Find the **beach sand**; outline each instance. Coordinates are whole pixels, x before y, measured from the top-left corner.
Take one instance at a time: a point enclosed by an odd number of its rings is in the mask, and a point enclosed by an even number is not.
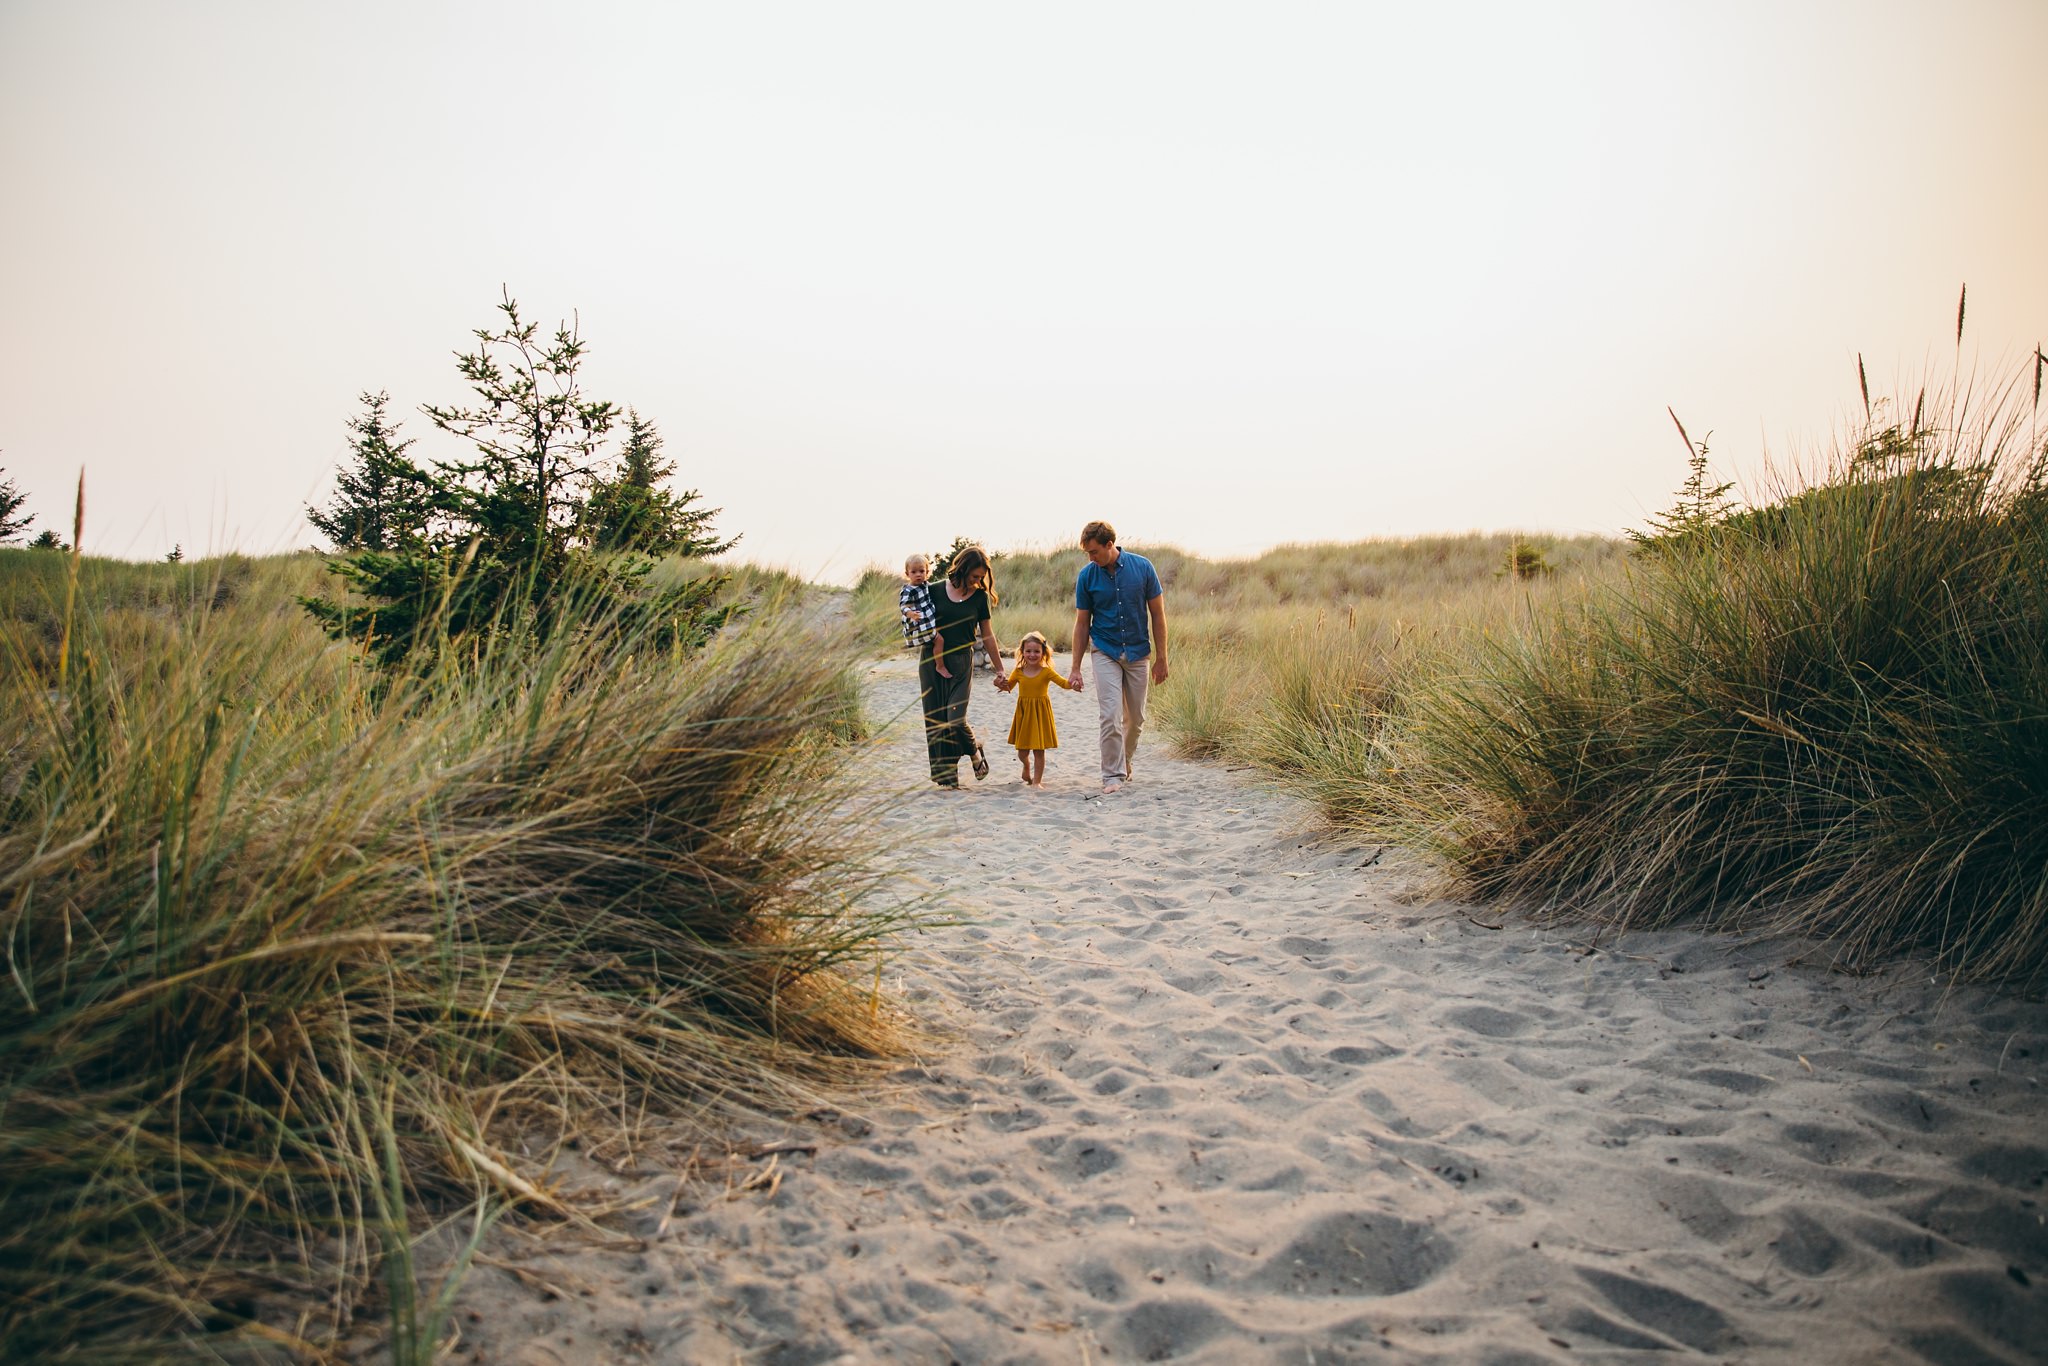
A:
[[[872,748],[877,780],[906,787],[889,825],[963,924],[920,934],[884,983],[949,1037],[931,1056],[799,1123],[752,1127],[689,1182],[654,1155],[609,1184],[630,1205],[609,1245],[570,1230],[501,1239],[463,1285],[455,1360],[502,1362],[1424,1362],[1734,1361],[2016,1363],[2048,1359],[2048,1007],[1939,981],[1911,965],[1856,979],[1801,960],[1802,946],[1672,931],[1600,938],[1592,926],[1544,929],[1470,905],[1421,898],[1397,855],[1320,834],[1308,808],[1221,767],[1172,760],[1152,734],[1124,794],[1097,796],[1092,696],[1053,694],[1062,738],[1042,793],[1021,787],[1003,737],[1011,703],[978,678],[971,715],[994,763],[990,779],[954,796],[917,786],[923,761],[913,673],[897,660],[872,669],[874,714],[898,719]]]

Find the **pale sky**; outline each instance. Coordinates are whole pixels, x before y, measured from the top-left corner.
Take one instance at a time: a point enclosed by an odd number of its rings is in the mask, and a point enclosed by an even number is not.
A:
[[[2048,0],[1560,4],[790,4],[118,3],[0,1],[0,465],[68,537],[71,483],[86,470],[89,552],[138,558],[312,545],[300,505],[325,495],[363,389],[387,389],[419,456],[461,454],[417,409],[468,397],[452,361],[508,286],[531,317],[581,319],[590,394],[638,407],[749,558],[834,580],[969,533],[995,548],[1058,545],[1101,516],[1131,543],[1240,555],[1279,543],[1479,529],[1614,533],[1667,506],[1686,469],[1667,403],[1733,477],[1826,440],[1857,400],[1856,353],[1881,389],[1951,367],[1958,288],[1970,287],[1963,365],[2015,373],[2048,331]]]

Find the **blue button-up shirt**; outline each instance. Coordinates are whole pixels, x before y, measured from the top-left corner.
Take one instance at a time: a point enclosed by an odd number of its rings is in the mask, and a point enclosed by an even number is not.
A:
[[[1090,612],[1089,633],[1093,649],[1106,656],[1120,660],[1144,659],[1150,654],[1148,602],[1162,594],[1160,581],[1150,560],[1124,549],[1111,569],[1104,569],[1091,561],[1083,566],[1077,579],[1075,608]]]

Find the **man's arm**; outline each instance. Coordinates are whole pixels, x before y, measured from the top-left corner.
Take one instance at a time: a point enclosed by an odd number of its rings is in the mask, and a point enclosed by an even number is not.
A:
[[[1087,609],[1077,609],[1073,633],[1071,661],[1069,675],[1075,691],[1082,690],[1084,675],[1082,671],[1082,665],[1090,645],[1089,629],[1093,614]]]
[[[1159,684],[1165,682],[1168,676],[1167,631],[1163,593],[1151,597],[1147,604],[1152,638],[1152,683]]]

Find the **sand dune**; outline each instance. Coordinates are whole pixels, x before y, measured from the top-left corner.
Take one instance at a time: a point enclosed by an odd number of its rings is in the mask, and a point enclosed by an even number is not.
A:
[[[1217,767],[1171,761],[1155,738],[1124,795],[1094,796],[1091,699],[1054,694],[1063,738],[1043,793],[1018,787],[1012,763],[958,797],[910,790],[891,820],[904,841],[920,841],[922,875],[973,920],[929,935],[895,971],[897,991],[955,1031],[956,1046],[899,1072],[890,1090],[745,1139],[723,1183],[683,1186],[658,1162],[631,1178],[647,1203],[609,1249],[554,1237],[471,1274],[457,1360],[763,1362],[1551,1362],[1648,1360],[2021,1362],[2048,1359],[2048,1007],[1930,981],[1924,970],[1853,979],[1794,962],[1799,946],[1669,932],[1591,944],[1592,930],[1539,930],[1467,905],[1416,900],[1395,857],[1316,835],[1306,809]],[[877,771],[910,786],[922,765],[917,717],[907,714],[875,748]],[[874,672],[877,712],[906,713],[915,679],[896,661]],[[1010,702],[978,683],[972,719],[999,742]]]

